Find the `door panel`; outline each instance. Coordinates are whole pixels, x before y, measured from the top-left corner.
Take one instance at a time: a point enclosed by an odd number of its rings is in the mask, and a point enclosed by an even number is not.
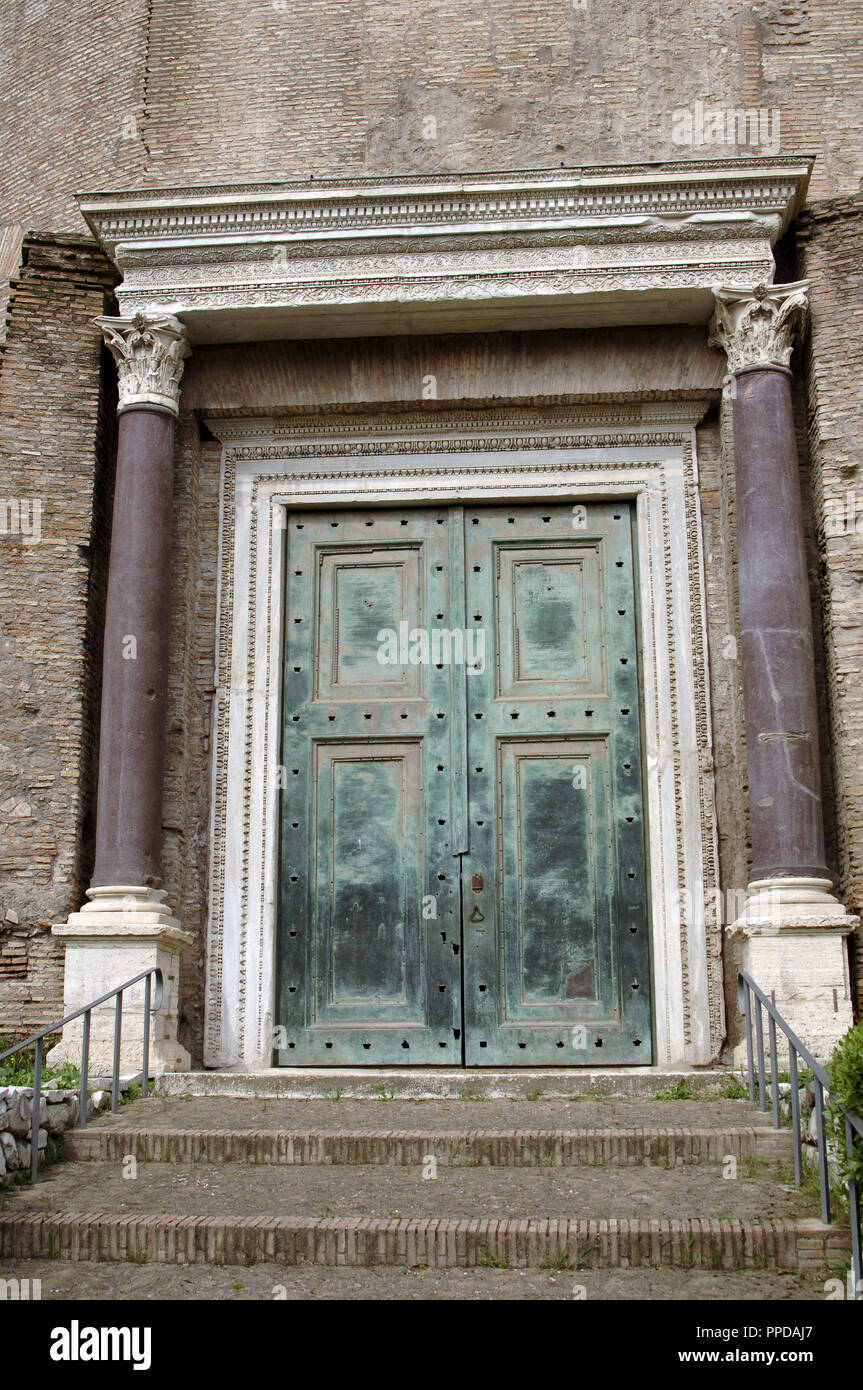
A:
[[[571,506],[466,509],[467,614],[486,631],[487,670],[468,674],[468,735],[470,854],[464,865],[465,1036],[467,1064],[535,1065],[649,1063],[651,1058],[648,928],[642,813],[638,681],[631,506],[599,502],[574,511]]]
[[[410,744],[318,745],[313,807],[316,830],[316,946],[317,1016],[320,1021],[365,1020],[372,1009],[378,1019],[423,1023],[422,970],[419,947],[419,908],[422,896],[421,743]]]
[[[498,582],[496,628],[500,635],[499,679],[496,693],[504,698],[577,695],[605,689],[604,646],[595,639],[602,626],[602,597],[599,544],[583,542],[577,547],[548,547],[539,555],[534,547],[506,546],[497,547]]]
[[[400,547],[399,551],[339,549],[329,546],[318,551],[318,587],[315,698],[324,700],[385,699],[400,696],[422,698],[422,668],[418,665],[379,662],[377,633],[384,628],[398,633],[400,621],[406,621],[412,630],[422,623],[422,594],[419,571],[421,547]]]
[[[608,844],[607,747],[601,741],[503,742],[498,747],[498,785],[500,789],[500,895],[506,928],[500,942],[505,1017],[556,1023],[560,1000],[577,1000],[579,1015],[601,1016],[612,1003],[608,894],[604,890],[609,881]],[[583,794],[569,795],[579,769],[586,777]],[[573,846],[584,846],[582,853],[573,854]]]
[[[289,515],[287,573],[279,973],[282,1064],[331,1065],[462,1062],[459,865],[451,845],[453,667],[410,660],[423,654],[410,635],[434,622],[450,621],[450,517],[447,509],[405,513],[394,511]],[[379,654],[406,658],[381,662]]]
[[[643,824],[632,509],[629,503],[300,513],[288,517],[280,933],[279,953],[281,1064],[586,1065],[651,1062],[647,887]]]

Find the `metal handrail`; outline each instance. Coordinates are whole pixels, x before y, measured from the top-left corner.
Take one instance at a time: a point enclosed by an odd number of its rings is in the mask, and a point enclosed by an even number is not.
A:
[[[746,1044],[749,1099],[755,1100],[752,1037],[753,995],[756,1008],[755,1013],[759,1110],[767,1112],[762,1008],[766,1008],[768,1019],[768,1043],[770,1055],[771,1097],[774,1128],[780,1128],[779,1090],[776,1027],[780,1027],[789,1044],[789,1059],[791,1122],[794,1138],[795,1184],[800,1187],[802,1179],[802,1151],[797,1058],[801,1058],[813,1074],[814,1082],[821,1212],[823,1223],[830,1224],[831,1217],[827,1148],[824,1120],[825,1097],[830,1097],[831,1082],[828,1073],[813,1057],[776,1009],[775,997],[768,999],[748,973],[741,970],[738,975],[738,1006],[744,1022]],[[863,1263],[861,1259],[861,1230],[860,1195],[852,1167],[846,1182],[848,1192],[852,1246],[852,1265],[855,1300],[863,1300]],[[846,1156],[853,1161],[855,1134],[863,1140],[863,1119],[833,1099],[830,1108],[843,1112]]]
[[[84,1015],[82,1043],[81,1077],[79,1097],[80,1127],[85,1129],[87,1122],[89,1050],[91,1011],[111,999],[115,999],[115,1021],[112,1076],[112,1113],[118,1109],[122,1015],[122,995],[128,989],[144,979],[142,1094],[147,1097],[149,1084],[150,1013],[159,1011],[163,998],[163,976],[159,967],[150,967],[124,983],[0,1054],[0,1062],[35,1043],[34,1080],[31,1131],[30,1179],[35,1183],[38,1172],[38,1143],[41,1107],[43,1051],[43,1038],[63,1028],[74,1019]],[[152,979],[155,975],[155,997],[151,1003]]]

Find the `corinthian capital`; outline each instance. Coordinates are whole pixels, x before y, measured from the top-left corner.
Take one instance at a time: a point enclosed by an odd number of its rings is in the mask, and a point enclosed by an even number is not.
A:
[[[762,284],[752,288],[719,287],[714,290],[715,310],[710,328],[709,345],[725,349],[731,373],[749,366],[768,365],[789,367],[795,331],[803,326],[808,312],[808,281],[769,286]]]
[[[184,325],[171,315],[149,317],[137,312],[132,318],[100,316],[92,321],[100,328],[117,364],[119,383],[119,406],[146,403],[162,406],[177,414],[179,406],[179,390],[185,360],[190,351]]]

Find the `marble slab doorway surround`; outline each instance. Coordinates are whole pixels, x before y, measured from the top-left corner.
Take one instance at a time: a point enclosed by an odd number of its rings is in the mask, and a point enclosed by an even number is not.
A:
[[[721,925],[716,919],[717,852],[695,427],[709,403],[690,401],[541,410],[508,409],[401,416],[207,420],[222,446],[218,643],[214,729],[206,995],[205,1066],[254,1071],[272,1066],[278,885],[278,779],[286,510],[482,501],[633,499],[635,503],[642,662],[655,1051],[657,1066],[706,1065],[717,1057],[724,1038]]]

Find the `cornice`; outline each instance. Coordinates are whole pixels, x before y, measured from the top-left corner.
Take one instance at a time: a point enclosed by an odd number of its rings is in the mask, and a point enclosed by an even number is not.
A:
[[[338,231],[361,232],[400,226],[476,230],[516,224],[532,227],[611,217],[687,215],[724,212],[778,213],[790,218],[801,206],[813,162],[809,157],[779,156],[740,160],[684,161],[661,164],[597,166],[576,170],[539,170],[424,177],[407,176],[174,187],[118,193],[84,193],[77,195],[80,210],[102,245],[113,255],[121,242],[213,238],[303,232],[319,237]]]
[[[192,342],[225,342],[280,337],[360,336],[423,331],[492,331],[505,327],[551,327],[609,323],[706,322],[713,308],[710,287],[716,283],[770,283],[773,273],[772,246],[802,206],[811,168],[811,158],[775,157],[424,177],[333,179],[81,194],[78,202],[88,225],[124,274],[117,293],[122,313],[172,314],[185,322]]]

